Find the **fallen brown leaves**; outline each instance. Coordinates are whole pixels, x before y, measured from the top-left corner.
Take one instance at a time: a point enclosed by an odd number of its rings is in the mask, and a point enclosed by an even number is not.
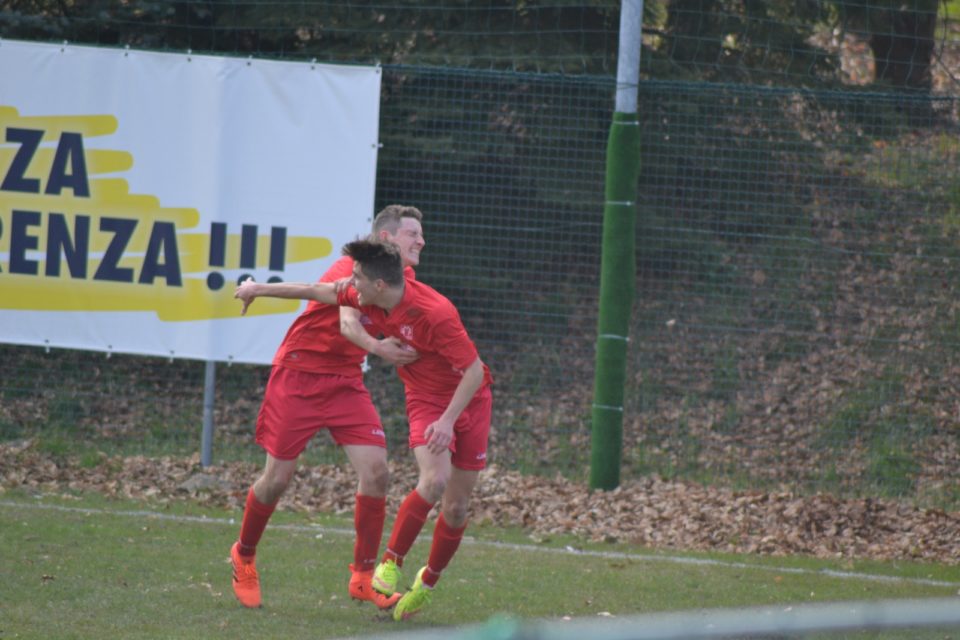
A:
[[[873,499],[841,500],[827,495],[799,496],[788,493],[739,492],[651,478],[628,482],[610,492],[590,492],[586,487],[559,477],[541,478],[492,467],[483,472],[472,503],[472,521],[525,528],[535,537],[544,538],[554,534],[571,534],[592,540],[624,541],[654,548],[722,551],[776,555],[805,554],[820,557],[910,559],[955,564],[960,556],[960,514]],[[43,493],[91,491],[114,497],[149,500],[153,502],[188,501],[234,509],[242,508],[247,490],[261,470],[253,463],[233,463],[201,468],[197,458],[104,458],[93,468],[84,467],[72,460],[55,459],[34,450],[30,442],[0,446],[0,490],[16,488]],[[332,466],[302,467],[281,502],[281,508],[310,512],[351,513],[357,481],[351,469]],[[403,496],[416,484],[416,470],[407,462],[393,462],[388,510],[394,512]]]

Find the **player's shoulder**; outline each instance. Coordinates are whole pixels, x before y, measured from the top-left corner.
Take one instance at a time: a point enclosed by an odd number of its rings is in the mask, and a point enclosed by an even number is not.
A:
[[[458,317],[459,314],[454,304],[444,295],[432,287],[422,282],[407,280],[407,286],[411,287],[413,293],[411,310],[415,309],[426,316],[434,323],[450,317]]]
[[[407,279],[407,284],[413,291],[417,302],[424,305],[441,306],[453,306],[452,302],[444,295],[426,283],[417,280]]]
[[[352,276],[354,263],[353,259],[348,256],[342,256],[334,262],[320,278],[320,282],[328,282]]]

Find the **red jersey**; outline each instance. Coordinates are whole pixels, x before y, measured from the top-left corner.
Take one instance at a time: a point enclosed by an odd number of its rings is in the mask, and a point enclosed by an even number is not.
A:
[[[341,336],[339,307],[310,301],[305,309],[295,320],[288,330],[273,360],[273,364],[308,372],[354,376],[362,376],[361,364],[367,352]],[[330,282],[352,276],[353,259],[343,255],[320,278],[319,282]],[[363,323],[367,331],[374,335],[369,323]]]
[[[351,287],[340,293],[338,301],[342,305],[358,308],[386,335],[398,338],[416,349],[420,357],[411,364],[398,367],[398,373],[408,391],[451,396],[460,382],[464,370],[478,358],[476,347],[466,332],[457,310],[449,300],[427,285],[410,278],[406,271],[404,294],[400,303],[387,313],[384,309],[374,306],[360,306],[356,290]],[[492,377],[485,363],[483,386],[492,384]]]

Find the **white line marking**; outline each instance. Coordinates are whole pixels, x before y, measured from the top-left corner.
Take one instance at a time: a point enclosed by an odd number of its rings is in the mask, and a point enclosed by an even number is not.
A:
[[[949,588],[960,588],[960,582],[898,576],[892,576],[823,569],[819,570],[763,565],[708,559],[677,556],[647,555],[622,552],[582,550],[571,547],[560,548],[482,540],[466,536],[463,543],[509,550],[602,558],[699,566],[712,566],[731,569],[758,570],[797,575],[817,575],[843,579],[895,584],[910,584]],[[238,527],[239,523],[233,518],[211,518],[204,516],[174,515],[143,510],[121,511],[0,500],[0,507],[33,509],[97,515],[110,515],[139,518],[149,518],[168,521]],[[353,537],[355,533],[353,529],[317,525],[271,524],[269,528],[310,533],[328,533]]]

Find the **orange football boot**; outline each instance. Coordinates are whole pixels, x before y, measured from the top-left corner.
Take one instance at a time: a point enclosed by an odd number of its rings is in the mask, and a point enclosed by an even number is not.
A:
[[[232,581],[233,589],[237,599],[244,607],[253,608],[261,608],[261,593],[258,575],[255,564],[255,556],[246,557],[239,554],[239,542],[235,542],[230,551],[233,572]]]
[[[373,575],[373,569],[366,571],[358,571],[354,570],[354,565],[351,563],[349,567],[352,574],[349,583],[349,594],[351,598],[361,601],[369,601],[376,605],[379,609],[389,609],[395,605],[397,601],[401,598],[402,594],[396,593],[389,596],[383,594],[373,589],[371,583]]]

